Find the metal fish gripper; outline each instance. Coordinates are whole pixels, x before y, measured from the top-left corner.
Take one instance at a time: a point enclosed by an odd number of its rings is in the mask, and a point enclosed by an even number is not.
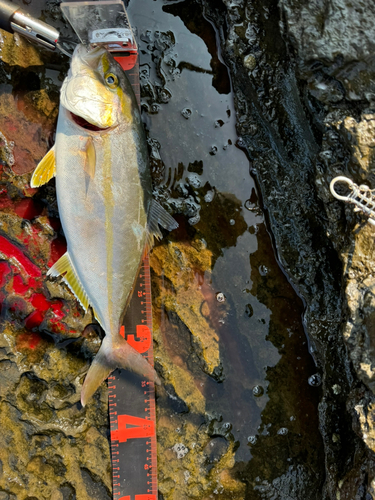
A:
[[[360,211],[369,217],[368,222],[375,226],[375,189],[371,190],[368,186],[364,185],[359,186],[350,179],[344,176],[339,176],[332,179],[330,186],[330,190],[332,194],[336,199],[350,203],[355,205],[354,211]],[[344,183],[349,190],[349,194],[345,195],[341,195],[335,191],[335,183]]]

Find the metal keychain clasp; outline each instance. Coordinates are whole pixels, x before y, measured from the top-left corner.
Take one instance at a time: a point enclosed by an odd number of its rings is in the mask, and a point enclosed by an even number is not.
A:
[[[354,210],[362,212],[369,217],[368,222],[375,226],[375,189],[371,190],[368,186],[364,185],[359,186],[350,179],[344,176],[337,176],[330,182],[330,190],[332,194],[336,199],[349,203],[354,204],[355,206]],[[348,195],[340,195],[335,189],[335,185],[338,183],[344,183],[349,190]]]

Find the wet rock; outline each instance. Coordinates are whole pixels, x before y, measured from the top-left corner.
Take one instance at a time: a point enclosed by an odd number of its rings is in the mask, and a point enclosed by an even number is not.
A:
[[[32,95],[26,94],[25,100],[19,99],[16,101],[11,94],[2,94],[0,97],[0,128],[3,138],[3,146],[0,142],[1,156],[12,169],[14,173],[19,175],[33,171],[40,160],[49,149],[48,142],[53,130],[57,113],[57,102],[50,99],[45,91],[31,92]]]
[[[106,387],[102,386],[84,410],[79,403],[82,382],[92,358],[100,344],[100,335],[89,327],[94,320],[90,312],[84,313],[62,280],[48,280],[46,270],[65,252],[66,247],[58,217],[53,181],[37,190],[29,187],[31,172],[51,145],[57,109],[57,98],[50,82],[41,69],[34,77],[29,89],[19,84],[25,73],[13,71],[10,77],[18,83],[13,94],[3,94],[0,99],[1,158],[2,162],[0,199],[2,211],[0,219],[1,231],[0,292],[2,311],[0,342],[0,365],[2,430],[0,457],[3,465],[0,486],[10,498],[79,500],[111,498],[111,480]],[[224,377],[218,346],[218,321],[226,316],[229,305],[216,301],[216,291],[209,284],[213,254],[198,237],[191,242],[156,248],[153,262],[155,295],[155,362],[165,384],[159,391],[158,400],[161,404],[158,420],[159,484],[165,500],[190,496],[197,499],[224,493],[234,500],[243,498],[245,485],[232,475],[236,444],[229,430],[225,435],[225,447],[221,444],[224,438],[213,437],[209,432],[205,392],[206,379],[221,381]],[[200,200],[211,189],[212,211],[226,202],[232,209],[228,217],[245,231],[247,227],[240,215],[240,201],[218,194],[201,180],[202,160],[187,166],[188,174],[176,182],[182,210],[193,224],[199,221]],[[158,54],[164,53],[163,67],[173,78],[180,70],[173,66],[174,33],[155,33],[149,41],[156,58],[150,70],[156,72]],[[149,89],[150,113],[154,113],[173,98],[159,71]],[[160,317],[160,309],[168,316],[169,326],[180,329],[173,340]],[[58,21],[57,3],[49,2],[45,16]],[[230,243],[224,238],[226,245],[235,245],[237,228],[232,225]],[[158,162],[158,146],[153,142],[152,158]],[[217,443],[209,455],[210,442]],[[207,283],[202,287],[201,279],[206,275]],[[168,308],[160,307],[165,298]],[[180,342],[181,349],[173,349]]]
[[[374,127],[374,114],[365,111],[358,120],[350,116],[330,116],[327,120],[327,131],[324,138],[325,151],[330,144],[331,152],[324,162],[319,162],[317,182],[322,198],[326,203],[326,212],[329,218],[329,231],[344,265],[343,278],[347,308],[343,334],[357,377],[374,393],[375,389],[374,378],[374,341],[373,322],[375,306],[372,295],[374,287],[373,271],[374,261],[373,227],[366,222],[366,218],[360,211],[356,214],[351,206],[330,202],[327,184],[328,179],[324,180],[330,170],[332,177],[342,174],[352,179],[359,184],[365,182],[372,187],[374,182],[373,171],[373,157],[372,150],[375,138]],[[372,396],[363,397],[353,392],[351,410],[357,432],[372,453],[375,449],[371,436]],[[371,473],[367,492],[373,497],[373,490],[370,484],[374,477]],[[369,466],[369,458],[363,460],[363,467]],[[332,136],[336,144],[336,148],[332,148]]]
[[[364,217],[332,199],[328,184],[335,175],[347,175],[359,184],[365,181],[375,188],[372,169],[374,137],[373,127],[374,64],[372,55],[374,46],[374,28],[367,16],[375,7],[369,0],[355,3],[338,0],[328,5],[324,2],[295,2],[283,0],[278,11],[275,2],[225,2],[225,8],[219,10],[212,2],[206,1],[207,12],[222,29],[222,47],[233,76],[239,129],[252,161],[252,170],[257,177],[282,266],[306,302],[305,322],[314,358],[322,375],[322,395],[320,405],[320,426],[325,447],[326,481],[322,493],[304,489],[309,480],[302,469],[292,468],[287,473],[272,481],[253,483],[249,491],[257,490],[263,499],[280,494],[297,498],[353,498],[357,495],[373,498],[372,450],[366,449],[361,439],[366,432],[366,409],[361,413],[363,432],[354,433],[351,427],[357,427],[358,417],[355,407],[360,408],[360,397],[356,390],[358,386],[373,388],[372,314],[373,229],[363,225]]]
[[[374,404],[375,400],[374,396],[369,398],[362,398],[356,405],[354,409],[356,413],[359,424],[359,429],[362,434],[362,438],[366,444],[370,449],[375,450],[375,430],[374,426],[375,420],[375,406]]]
[[[285,33],[290,43],[296,48],[301,77],[307,79],[308,85],[308,92],[317,99],[324,103],[333,103],[346,99],[354,102],[364,100],[373,103],[375,98],[375,86],[374,82],[375,70],[373,56],[375,44],[374,40],[375,32],[374,25],[370,20],[375,14],[374,3],[366,0],[353,3],[348,0],[334,0],[329,6],[323,1],[318,0],[305,4],[288,0],[284,0],[280,3],[283,12],[285,23]]]
[[[106,388],[102,387],[95,397],[90,408],[83,410],[80,404],[80,393],[84,376],[94,352],[88,348],[88,344],[98,348],[95,339],[76,340],[93,320],[91,313],[85,314],[70,291],[60,280],[47,281],[46,270],[67,250],[48,187],[36,190],[29,187],[31,171],[47,150],[49,138],[53,131],[57,110],[57,101],[44,90],[31,92],[16,99],[10,94],[0,95],[1,162],[0,175],[0,229],[0,303],[1,313],[0,336],[0,397],[2,432],[0,439],[0,494],[5,498],[69,499],[110,498],[111,484]]]
[[[178,318],[184,323],[191,333],[193,345],[199,356],[206,372],[212,375],[220,364],[220,357],[217,331],[210,324],[209,319],[213,301],[206,297],[204,291],[204,281],[200,276],[210,272],[212,254],[201,241],[197,240],[190,244],[185,244],[181,242],[169,242],[168,246],[164,245],[155,248],[152,254],[150,263],[153,270],[158,276],[162,276],[170,281],[172,289],[164,287],[159,299],[166,309],[177,314]]]
[[[2,61],[10,66],[18,66],[25,68],[32,66],[40,66],[44,64],[40,56],[40,53],[36,47],[28,42],[25,38],[17,34],[11,34],[1,29],[0,32],[0,58]]]
[[[216,295],[208,286],[212,260],[212,254],[198,238],[190,242],[170,241],[154,248],[150,260],[153,276],[153,298],[154,302],[153,323],[155,344],[154,353],[156,365],[163,378],[163,387],[157,392],[157,405],[159,409],[157,430],[158,450],[158,473],[159,489],[164,499],[183,498],[188,494],[189,498],[205,498],[212,494],[225,494],[235,500],[243,498],[245,485],[234,476],[232,470],[235,463],[234,456],[236,444],[231,433],[231,425],[215,420],[217,426],[207,412],[204,391],[207,382],[205,372],[214,377],[212,368],[218,368],[220,361],[217,332],[211,323],[212,314],[218,306]]]
[[[219,438],[212,438],[208,428],[204,421],[191,418],[183,422],[179,417],[168,417],[163,410],[159,418],[158,434],[159,476],[159,490],[165,499],[184,498],[188,490],[188,498],[209,498],[210,495],[223,493],[233,500],[241,500],[244,495],[244,485],[235,479],[231,473],[234,463],[233,447],[235,443]]]
[[[332,176],[346,172],[362,180],[371,179],[373,113],[363,108],[372,103],[372,78],[373,27],[369,21],[373,6],[368,1],[353,6],[345,1],[335,1],[331,12],[320,3],[282,2],[280,11],[275,2],[224,1],[220,6],[204,1],[205,7],[221,32],[223,53],[233,74],[239,132],[243,135],[237,146],[247,149],[260,187],[282,266],[306,302],[305,319],[312,352],[317,364],[307,375],[297,363],[289,364],[285,352],[291,346],[277,328],[284,323],[281,313],[271,312],[270,337],[277,348],[262,396],[254,398],[253,385],[236,386],[242,406],[252,401],[264,411],[257,436],[248,443],[254,458],[248,462],[235,462],[236,445],[231,424],[207,412],[208,378],[223,381],[222,358],[218,343],[218,330],[231,312],[230,295],[222,286],[217,291],[209,286],[212,262],[245,231],[261,231],[257,225],[249,229],[238,214],[242,204],[233,195],[230,199],[203,182],[201,161],[180,169],[169,179],[174,197],[168,205],[188,217],[190,225],[181,243],[170,242],[155,248],[153,259],[155,362],[165,384],[158,392],[159,486],[164,499],[188,498],[307,498],[362,498],[373,495],[372,426],[372,298],[370,229],[359,225],[364,219],[331,198],[328,187]],[[15,320],[2,324],[0,365],[2,418],[0,487],[6,497],[67,498],[110,498],[110,478],[105,391],[103,387],[84,411],[78,404],[81,381],[100,340],[97,335],[76,339],[93,317],[84,315],[66,287],[58,282],[45,283],[45,271],[64,251],[61,231],[53,221],[57,210],[52,187],[45,186],[36,193],[29,188],[30,171],[47,150],[56,110],[53,95],[35,89],[25,96],[3,96],[0,105],[8,121],[0,122],[2,153],[1,236],[25,257],[18,261],[2,251],[0,287],[4,318]],[[152,116],[174,100],[166,79],[176,79],[186,67],[176,65],[174,33],[154,31],[141,34],[153,61],[141,68],[144,104]],[[316,451],[318,439],[303,428],[288,411],[303,399],[297,390],[321,390],[320,426],[324,443],[324,461]],[[253,291],[271,311],[268,290],[280,290],[260,255],[267,252],[262,248],[251,256]],[[251,345],[259,354],[260,371],[270,358],[270,352],[258,345],[259,326],[252,322]],[[151,145],[155,180],[162,181],[165,172],[155,140]],[[293,369],[300,385],[284,386],[280,381],[287,370]],[[236,315],[238,320],[256,320],[252,304]],[[207,155],[216,159],[221,150],[213,140],[207,146]],[[187,103],[179,106],[178,116],[185,124],[194,121],[195,113],[180,116]],[[322,384],[307,385],[308,375],[322,372]],[[57,19],[57,4],[50,2],[47,15]],[[288,440],[285,455],[274,453],[280,442]],[[169,198],[170,192],[162,186],[157,190],[161,199]],[[33,150],[25,150],[26,137],[34,137]],[[34,196],[42,205],[41,211],[26,199]],[[191,227],[200,235],[209,234],[208,249]],[[296,298],[283,291],[283,306]],[[312,456],[303,463],[300,450]],[[225,300],[218,302],[216,294],[222,290]],[[346,286],[346,298],[341,289],[342,275]],[[212,127],[222,129],[217,116]],[[189,452],[176,458],[176,449]],[[250,197],[248,208],[258,210]],[[224,80],[213,76],[216,87]],[[280,417],[276,427],[272,420],[277,413]],[[310,422],[316,414],[309,408]]]

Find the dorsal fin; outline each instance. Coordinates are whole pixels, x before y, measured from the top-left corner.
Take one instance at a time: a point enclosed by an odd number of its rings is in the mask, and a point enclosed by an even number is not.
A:
[[[148,217],[148,231],[146,243],[146,253],[151,249],[154,243],[154,238],[161,239],[163,236],[160,230],[159,225],[165,229],[169,231],[177,228],[178,224],[174,218],[155,200],[152,200],[149,210]]]
[[[30,186],[34,188],[39,187],[47,183],[50,179],[56,175],[55,156],[55,146],[53,146],[38,164],[33,174],[31,179]]]
[[[89,304],[89,299],[79,279],[69,255],[67,251],[49,270],[47,274],[49,276],[56,277],[61,275],[66,283],[74,294],[86,312],[90,304],[92,308],[96,319],[98,319],[97,315],[94,309],[90,303]]]

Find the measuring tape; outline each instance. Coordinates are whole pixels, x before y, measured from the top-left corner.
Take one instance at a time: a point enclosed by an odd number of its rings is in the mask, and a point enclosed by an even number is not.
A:
[[[117,500],[157,500],[157,455],[156,432],[155,395],[153,382],[123,370],[116,370],[108,379],[108,389],[113,479],[113,498]],[[150,270],[148,256],[143,260],[131,301],[124,320],[124,326],[121,332],[132,347],[136,349],[153,365],[152,320],[152,312]]]
[[[156,432],[155,395],[154,383],[146,379],[123,370],[115,370],[108,379],[108,392],[112,464],[113,498],[117,500],[157,500],[158,491],[157,484],[157,455]],[[147,255],[143,260],[136,282],[132,297],[125,316],[121,333],[130,345],[140,352],[153,366],[152,313],[151,284],[149,259]],[[134,53],[129,56],[113,54],[115,58],[125,71],[132,86],[139,105],[140,104],[139,65]]]

